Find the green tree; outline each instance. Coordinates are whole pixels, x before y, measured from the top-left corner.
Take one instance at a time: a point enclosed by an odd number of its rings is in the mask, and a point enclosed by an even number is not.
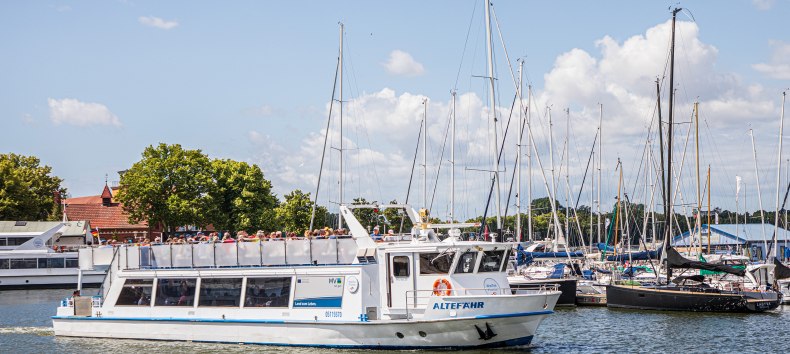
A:
[[[0,220],[56,220],[60,218],[61,209],[58,201],[66,194],[66,189],[61,186],[62,179],[51,175],[51,167],[45,165],[40,167],[40,161],[37,157],[12,154],[0,154]]]
[[[209,195],[214,203],[212,210],[211,222],[218,230],[244,230],[252,232],[256,229],[273,230],[279,227],[276,221],[274,209],[278,204],[278,200],[272,193],[272,183],[265,179],[262,171],[257,165],[226,159],[216,159],[211,161],[211,168],[214,179]]]
[[[382,212],[386,219],[389,224],[387,229],[393,229],[397,232],[410,232],[413,225],[405,210],[398,208],[385,208]],[[393,200],[388,204],[399,204],[397,200]],[[401,229],[401,224],[403,225]]]
[[[284,200],[275,210],[278,222],[287,230],[299,233],[299,235],[310,227],[310,222],[312,211],[313,203],[310,197],[310,193],[305,193],[298,189],[284,196]],[[326,207],[321,206],[316,207],[316,218],[314,221],[314,228],[325,226],[325,217],[327,213]]]
[[[119,199],[128,213],[131,222],[147,221],[151,225],[161,224],[167,232],[172,233],[175,227],[183,225],[206,225],[214,211],[213,200],[209,193],[213,185],[211,164],[207,156],[199,150],[184,150],[179,144],[169,145],[161,143],[157,147],[149,146],[143,151],[141,160],[137,162],[121,176]]]

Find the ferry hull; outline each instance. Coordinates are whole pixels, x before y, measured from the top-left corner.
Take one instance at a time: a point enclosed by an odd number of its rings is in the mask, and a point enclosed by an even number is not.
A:
[[[774,309],[780,304],[781,296],[773,292],[753,292],[733,293],[685,291],[681,288],[658,289],[650,287],[615,285],[608,285],[607,290],[607,307],[617,308],[674,311],[709,312],[761,312]]]
[[[490,348],[529,345],[539,324],[553,311],[547,310],[535,312],[482,316],[475,318],[426,321],[387,321],[325,323],[307,321],[301,322],[177,318],[143,319],[99,317],[82,317],[60,316],[52,317],[56,336],[211,342],[284,346],[372,349],[437,349]]]
[[[67,288],[72,289],[77,289],[78,277],[76,274],[67,274],[63,275],[36,275],[14,276],[0,276],[0,290],[31,289],[63,289]],[[104,278],[104,274],[87,274],[83,276],[82,287],[99,287]]]

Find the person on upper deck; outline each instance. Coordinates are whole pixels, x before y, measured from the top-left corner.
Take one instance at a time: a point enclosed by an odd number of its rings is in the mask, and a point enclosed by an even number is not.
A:
[[[371,238],[375,241],[381,241],[382,239],[382,237],[379,231],[381,231],[380,230],[379,226],[375,226],[371,235]]]

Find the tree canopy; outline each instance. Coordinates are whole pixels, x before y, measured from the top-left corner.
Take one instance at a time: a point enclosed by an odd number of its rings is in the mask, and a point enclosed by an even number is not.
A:
[[[45,165],[41,166],[38,157],[11,154],[0,154],[0,220],[59,220],[61,211],[59,201],[66,195],[66,189],[61,186],[62,179],[51,175],[51,167]]]
[[[215,209],[210,193],[213,183],[210,159],[199,150],[185,150],[179,144],[169,145],[161,143],[157,147],[149,146],[143,151],[141,160],[133,164],[131,168],[121,175],[119,199],[128,213],[131,222],[147,221],[149,225],[162,224],[166,231],[172,232],[176,226],[187,225],[207,225]]]
[[[257,165],[226,159],[216,159],[211,162],[211,169],[213,177],[213,183],[209,193],[214,204],[213,213],[211,221],[216,229],[223,230],[246,230],[251,232],[256,229],[273,230],[279,226],[275,217],[274,211],[278,204],[278,200],[272,193],[272,185],[270,181],[265,179],[262,171]]]
[[[284,200],[275,210],[277,219],[285,230],[297,232],[301,233],[310,227],[310,220],[312,212],[313,203],[310,199],[310,193],[305,193],[298,189],[284,196]],[[317,206],[315,216],[314,227],[318,227],[327,226],[326,221],[326,217],[327,211],[325,207],[321,206]]]

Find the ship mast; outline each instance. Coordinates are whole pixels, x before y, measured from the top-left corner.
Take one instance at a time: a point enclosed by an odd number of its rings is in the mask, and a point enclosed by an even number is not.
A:
[[[340,126],[339,130],[340,132],[340,139],[339,152],[340,156],[339,161],[339,191],[340,195],[339,200],[339,205],[342,206],[344,194],[343,188],[344,184],[343,179],[343,39],[344,25],[341,21],[340,26],[340,45],[339,68],[339,108],[340,116],[339,120]],[[342,229],[343,225],[343,219],[342,212],[338,212],[338,229]]]
[[[493,138],[491,143],[493,156],[493,172],[494,183],[496,190],[496,212],[497,234],[501,233],[502,226],[501,219],[500,197],[499,172],[499,158],[497,152],[497,143],[498,139],[497,132],[497,120],[493,63],[493,53],[492,40],[491,19],[490,10],[491,4],[489,0],[484,0],[485,4],[486,35],[487,55],[487,77],[489,81],[489,96],[491,115],[492,113]]]
[[[672,24],[670,54],[670,77],[668,119],[667,146],[667,170],[665,184],[666,193],[664,197],[665,221],[665,232],[664,245],[665,249],[669,249],[672,236],[672,220],[674,211],[671,202],[672,158],[673,117],[674,103],[674,64],[675,34],[676,16],[683,8],[675,8],[672,12]],[[667,266],[667,282],[671,281],[672,275],[672,268]]]

